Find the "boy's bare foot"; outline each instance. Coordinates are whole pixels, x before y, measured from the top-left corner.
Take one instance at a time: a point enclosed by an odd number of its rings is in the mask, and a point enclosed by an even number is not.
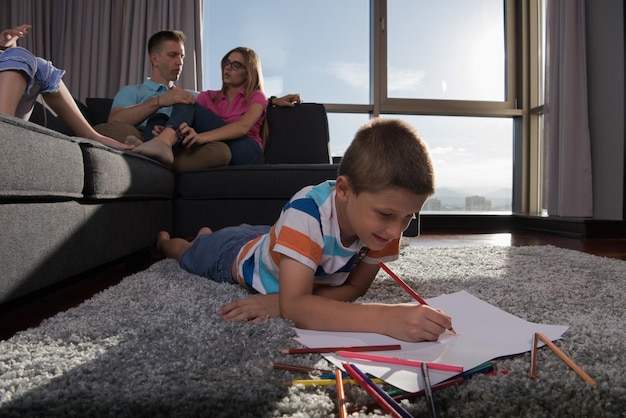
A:
[[[170,234],[166,231],[160,231],[157,235],[155,246],[157,250],[161,251],[161,245],[163,241],[166,241],[171,239]]]
[[[201,227],[196,236],[197,237],[201,235],[208,234],[212,233],[212,230],[208,227]]]
[[[125,144],[134,146],[136,147],[143,144],[143,141],[139,138],[133,135],[129,135],[125,138],[124,142]]]
[[[173,164],[174,158],[171,146],[162,140],[157,137],[149,141],[145,142],[138,146],[134,148],[134,151],[141,154],[154,159],[169,167]]]

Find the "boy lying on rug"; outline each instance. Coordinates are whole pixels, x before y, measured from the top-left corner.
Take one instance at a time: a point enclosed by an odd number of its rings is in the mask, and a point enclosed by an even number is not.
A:
[[[283,209],[279,219],[272,227],[244,225],[224,228],[215,232],[203,227],[192,242],[179,238],[172,238],[164,230],[157,235],[157,247],[165,256],[178,260],[181,267],[190,272],[220,282],[237,283],[260,294],[229,303],[218,312],[226,320],[259,322],[271,317],[282,317],[291,320],[298,328],[332,331],[377,333],[412,342],[436,340],[451,324],[451,318],[441,311],[424,305],[406,304],[346,304],[365,294],[379,270],[378,261],[392,261],[398,258],[401,237],[416,213],[420,211],[426,199],[434,193],[434,173],[428,150],[422,139],[408,124],[396,119],[374,119],[360,128],[341,161],[336,180],[306,187],[297,193]]]

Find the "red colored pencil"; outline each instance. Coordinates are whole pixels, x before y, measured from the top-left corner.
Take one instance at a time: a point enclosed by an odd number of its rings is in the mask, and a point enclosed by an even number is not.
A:
[[[378,262],[380,267],[384,270],[402,287],[419,303],[422,305],[429,306],[429,304],[423,299],[412,289],[398,276],[381,261]],[[452,326],[448,330],[454,334],[456,333]]]
[[[297,354],[320,353],[331,353],[339,351],[357,351],[361,352],[376,351],[399,350],[401,349],[401,344],[392,344],[390,345],[373,345],[359,346],[337,347],[330,347],[308,348],[309,347],[301,348],[292,348],[280,350],[282,354]]]

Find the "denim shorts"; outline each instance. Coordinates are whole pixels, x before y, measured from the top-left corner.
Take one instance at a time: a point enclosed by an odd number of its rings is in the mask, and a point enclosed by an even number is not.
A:
[[[248,242],[264,234],[268,233],[271,227],[264,225],[253,226],[246,224],[224,228],[211,233],[198,236],[190,248],[180,257],[179,264],[182,268],[194,274],[202,276],[221,283],[238,283],[232,276],[232,266],[241,248]]]
[[[20,47],[12,47],[0,52],[0,71],[11,70],[18,70],[23,72],[26,76],[28,80],[26,90],[18,105],[15,116],[21,118],[26,118],[29,114],[33,107],[36,99],[40,93],[44,93],[55,92],[59,90],[62,77],[66,72],[53,66],[51,62],[39,57],[35,57],[30,51]]]

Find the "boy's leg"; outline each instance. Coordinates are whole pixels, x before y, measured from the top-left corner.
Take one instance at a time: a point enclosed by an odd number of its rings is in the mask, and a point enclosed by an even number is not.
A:
[[[158,250],[162,252],[164,256],[177,260],[192,246],[194,241],[201,235],[207,234],[212,232],[211,228],[203,227],[198,232],[193,242],[182,238],[171,238],[168,232],[164,231],[159,232],[157,236],[156,246]]]
[[[0,90],[2,93],[0,96],[0,112],[11,116],[15,116],[17,107],[27,87],[27,79],[25,74],[21,71],[8,70],[0,72]]]

